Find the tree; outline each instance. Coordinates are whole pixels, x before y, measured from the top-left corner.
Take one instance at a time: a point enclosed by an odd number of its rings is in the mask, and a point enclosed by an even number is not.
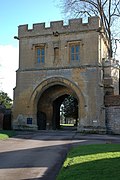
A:
[[[101,27],[102,27],[101,30],[104,30],[108,38],[108,58],[113,58],[111,57],[115,56],[118,44],[119,42],[120,44],[120,30],[119,32],[120,26],[120,0],[62,0],[62,7],[64,10],[65,14],[66,14],[70,17],[84,17],[82,18],[93,16],[98,16],[100,17]]]
[[[71,96],[69,96],[66,98],[64,100],[62,104],[63,105],[62,108],[63,113],[65,118],[68,117],[68,118],[71,117],[75,119],[79,118],[78,117],[78,103],[77,99],[70,95]]]
[[[12,100],[8,95],[8,94],[2,91],[0,91],[0,104],[4,105],[6,108],[11,108],[12,106]]]

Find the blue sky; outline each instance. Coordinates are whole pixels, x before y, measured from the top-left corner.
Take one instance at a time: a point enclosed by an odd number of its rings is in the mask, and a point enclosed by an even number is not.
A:
[[[60,9],[58,8],[59,0],[7,0],[0,0],[0,21],[1,25],[0,32],[0,90],[2,90],[5,92],[7,92],[10,97],[13,98],[13,88],[15,87],[16,83],[16,74],[15,72],[18,68],[18,60],[19,62],[18,55],[19,55],[18,48],[18,41],[14,39],[14,36],[17,36],[18,32],[18,26],[20,25],[27,24],[30,29],[34,23],[38,23],[45,22],[48,26],[50,22],[50,21],[61,20],[63,19]]]
[[[11,44],[15,45],[15,41],[13,38],[17,33],[17,29],[18,25],[27,24],[28,24],[31,28],[33,23],[44,22],[48,23],[51,21],[57,20],[61,20],[62,18],[62,16],[60,10],[57,6],[58,5],[58,1],[56,0],[18,0],[20,1],[14,0],[1,0],[0,9],[0,20],[1,24],[0,37],[0,44]]]

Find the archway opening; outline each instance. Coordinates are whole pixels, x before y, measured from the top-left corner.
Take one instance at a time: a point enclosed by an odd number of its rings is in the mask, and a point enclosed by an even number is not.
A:
[[[51,86],[44,90],[40,97],[38,101],[37,108],[37,122],[38,128],[39,130],[46,129],[68,129],[75,129],[76,125],[77,127],[78,111],[78,100],[77,100],[75,92],[69,88],[64,85],[59,84]],[[72,125],[72,128],[71,127]]]
[[[66,129],[75,129],[77,127],[78,123],[78,103],[77,99],[73,96],[72,95],[68,95],[63,101],[60,107],[60,124],[61,128]]]
[[[53,129],[58,129],[71,130],[76,129],[77,125],[78,117],[78,102],[76,98],[71,95],[67,94],[66,94],[64,95],[63,95],[56,99],[53,103],[53,117],[52,122],[53,120]]]

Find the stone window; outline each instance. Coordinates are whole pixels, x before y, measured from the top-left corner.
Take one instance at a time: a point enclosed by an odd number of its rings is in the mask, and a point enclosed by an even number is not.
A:
[[[59,49],[60,48],[56,47],[54,49],[54,60],[55,62],[59,60]]]
[[[45,61],[45,47],[43,46],[38,46],[40,47],[36,47],[36,59],[37,63],[44,63]]]
[[[80,43],[71,43],[69,44],[70,50],[70,61],[80,61]]]

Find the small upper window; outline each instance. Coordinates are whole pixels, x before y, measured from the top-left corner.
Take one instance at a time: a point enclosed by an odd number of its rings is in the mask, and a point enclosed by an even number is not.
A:
[[[43,47],[37,47],[36,50],[36,57],[37,63],[44,63],[45,61],[45,48]]]
[[[77,44],[71,44],[70,47],[70,60],[73,61],[80,61],[80,46],[77,42]]]
[[[54,49],[54,61],[58,61],[59,59],[59,48],[57,47],[55,48]]]

